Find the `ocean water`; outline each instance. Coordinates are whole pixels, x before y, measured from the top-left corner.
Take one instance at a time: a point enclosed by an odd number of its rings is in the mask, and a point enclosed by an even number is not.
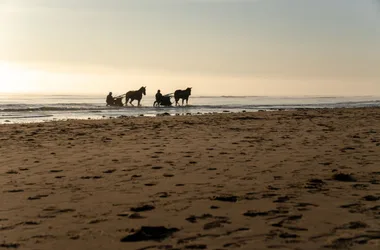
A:
[[[42,122],[58,120],[77,119],[103,119],[112,117],[127,116],[156,116],[159,114],[168,113],[172,115],[201,114],[210,113],[233,112],[267,110],[267,111],[283,109],[312,108],[338,108],[361,107],[380,107],[380,97],[373,96],[357,97],[336,97],[332,96],[324,97],[284,97],[250,96],[239,97],[233,96],[215,96],[211,97],[203,96],[191,96],[189,100],[189,105],[180,107],[153,107],[154,97],[150,96],[143,96],[141,107],[105,107],[105,96],[63,95],[0,95],[0,124],[9,123],[19,123]]]

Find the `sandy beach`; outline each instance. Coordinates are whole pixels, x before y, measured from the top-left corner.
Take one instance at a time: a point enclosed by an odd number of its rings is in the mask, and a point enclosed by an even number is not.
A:
[[[124,118],[104,120],[80,120],[27,124],[0,125],[0,178],[1,192],[0,221],[0,248],[41,249],[277,249],[380,249],[380,108],[361,109],[329,109],[185,116]]]

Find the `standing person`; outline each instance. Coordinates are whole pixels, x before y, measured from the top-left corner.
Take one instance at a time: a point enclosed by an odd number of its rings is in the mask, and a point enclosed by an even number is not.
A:
[[[113,106],[115,102],[115,100],[112,95],[112,91],[111,93],[110,91],[106,99],[107,106]]]

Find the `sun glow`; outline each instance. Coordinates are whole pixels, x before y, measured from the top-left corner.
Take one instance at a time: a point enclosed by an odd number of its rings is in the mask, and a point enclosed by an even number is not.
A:
[[[32,83],[36,83],[36,73],[30,70],[19,67],[8,63],[0,62],[0,93],[23,93],[28,92],[32,90]]]

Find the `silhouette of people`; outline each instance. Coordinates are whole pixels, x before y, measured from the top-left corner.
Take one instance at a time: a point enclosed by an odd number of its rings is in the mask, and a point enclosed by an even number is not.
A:
[[[115,100],[113,96],[112,97],[112,92],[110,92],[107,97],[106,100],[107,106],[113,106],[115,104]]]
[[[158,90],[155,96],[157,102],[160,103],[162,99],[163,96],[162,95],[160,91],[161,90]]]

